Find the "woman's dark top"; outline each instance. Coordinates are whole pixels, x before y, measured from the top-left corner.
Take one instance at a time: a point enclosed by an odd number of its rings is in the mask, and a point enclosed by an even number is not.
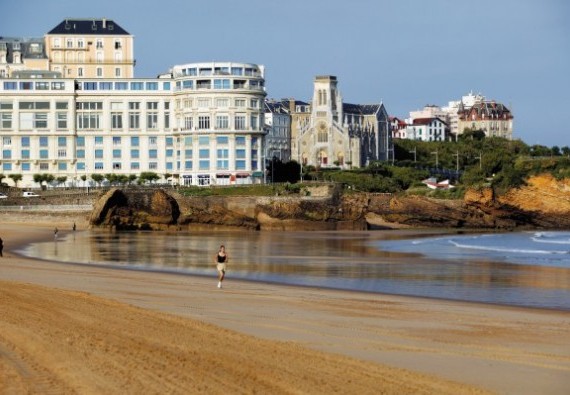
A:
[[[222,256],[219,254],[218,253],[217,258],[218,263],[224,263],[226,261],[227,255]]]

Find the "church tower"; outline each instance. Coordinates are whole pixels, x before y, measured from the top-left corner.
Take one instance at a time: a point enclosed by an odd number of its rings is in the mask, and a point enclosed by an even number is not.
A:
[[[315,143],[313,154],[317,164],[325,166],[330,165],[336,156],[332,147],[334,131],[340,131],[342,126],[340,122],[342,119],[342,99],[337,87],[338,82],[336,76],[324,75],[326,76],[316,76],[314,82],[314,90],[311,110],[312,112],[311,117]]]
[[[330,124],[332,122],[339,122],[342,118],[342,99],[337,87],[338,82],[336,76],[316,76],[314,83],[314,89],[312,105],[312,113],[313,119],[323,120]]]

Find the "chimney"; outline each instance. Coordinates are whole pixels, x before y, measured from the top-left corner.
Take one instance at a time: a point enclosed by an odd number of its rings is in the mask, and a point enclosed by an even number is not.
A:
[[[106,29],[106,18],[103,18],[102,21],[102,28],[105,29]]]

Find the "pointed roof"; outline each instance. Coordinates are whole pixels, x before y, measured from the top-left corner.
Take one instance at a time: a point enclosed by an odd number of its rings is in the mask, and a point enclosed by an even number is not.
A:
[[[429,118],[417,118],[413,120],[413,125],[428,125],[433,122],[433,121],[438,120],[442,123],[446,125],[448,124],[440,118],[438,117],[431,117]]]
[[[48,32],[49,35],[64,34],[91,35],[131,35],[112,20],[104,18],[102,19],[77,19],[69,18],[64,20],[54,28]]]
[[[376,114],[380,110],[381,104],[365,105],[353,104],[347,103],[343,103],[343,112],[350,114],[367,115]]]

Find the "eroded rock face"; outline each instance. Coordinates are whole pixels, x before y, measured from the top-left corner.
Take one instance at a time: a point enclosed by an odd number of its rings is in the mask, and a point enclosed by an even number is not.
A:
[[[90,220],[90,224],[94,226],[109,227],[118,230],[145,230],[162,229],[177,224],[180,213],[178,205],[175,199],[162,190],[155,190],[151,191],[143,190],[134,190],[126,192],[118,189],[112,189],[102,196],[95,205]]]
[[[504,229],[533,228],[570,229],[570,180],[557,181],[548,176],[530,178],[526,186],[511,190],[504,196],[496,197],[491,188],[467,191],[464,200],[447,200],[416,196],[402,196],[387,194],[356,194],[344,195],[336,193],[328,197],[310,198],[294,197],[184,197],[173,191],[139,191],[135,189],[126,191],[115,189],[108,192],[95,204],[90,223],[95,226],[107,226],[116,229],[166,229],[174,226],[178,229],[187,229],[198,226],[219,227],[235,227],[254,230],[362,230],[370,228],[431,227]]]

